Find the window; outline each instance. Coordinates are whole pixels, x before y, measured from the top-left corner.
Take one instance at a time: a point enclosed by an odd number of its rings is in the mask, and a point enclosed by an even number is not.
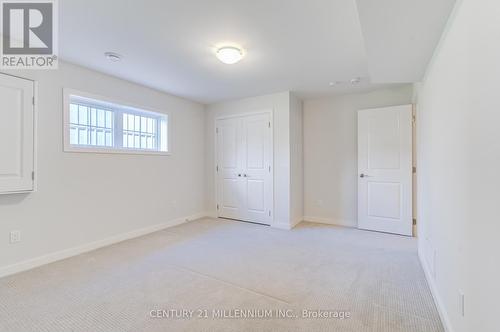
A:
[[[103,146],[113,147],[114,126],[113,122],[113,111],[89,106],[79,102],[72,102],[70,105],[70,144],[75,145],[84,145],[105,147]]]
[[[65,151],[127,153],[142,153],[165,154],[169,152],[168,145],[168,115],[107,101],[102,98],[71,90],[65,89],[64,95],[65,103],[65,133],[64,137]]]
[[[158,120],[155,118],[127,113],[123,113],[123,145],[125,148],[144,149],[153,149],[157,146],[158,138]]]

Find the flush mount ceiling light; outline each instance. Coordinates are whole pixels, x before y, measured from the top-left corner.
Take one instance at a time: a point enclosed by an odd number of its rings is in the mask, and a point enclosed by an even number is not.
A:
[[[338,86],[336,85],[341,85],[345,82],[340,81],[336,81],[334,82],[330,82],[329,85],[331,87]]]
[[[118,62],[121,61],[122,57],[121,55],[113,52],[105,52],[105,54],[104,54],[107,60],[114,62]]]
[[[243,51],[240,49],[236,47],[222,47],[218,49],[217,48],[216,54],[217,58],[222,62],[226,64],[234,64],[240,61],[243,57]]]
[[[350,80],[351,85],[357,85],[361,83],[361,79],[360,77],[356,77]]]
[[[353,86],[356,86],[364,82],[364,79],[361,77],[355,77],[348,81],[335,81],[329,82],[329,86],[331,87],[340,86],[344,86],[349,84]]]

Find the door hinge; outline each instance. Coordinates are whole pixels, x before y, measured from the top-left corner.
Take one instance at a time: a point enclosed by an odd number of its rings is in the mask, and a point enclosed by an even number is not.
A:
[[[414,115],[412,115],[412,124],[416,124],[416,116]]]
[[[216,133],[217,135],[219,131],[217,127],[216,129]]]
[[[269,171],[270,173],[271,171],[271,166],[268,167]]]
[[[35,97],[32,97],[32,104],[35,105]]]
[[[271,128],[271,122],[268,122],[268,127]]]
[[[219,205],[218,203],[216,207],[217,209],[218,211],[219,209]]]
[[[31,175],[32,177],[33,182],[35,179],[35,173],[33,170]]]
[[[218,172],[219,171],[218,164],[216,167],[216,172]]]
[[[416,225],[417,223],[417,219],[414,218],[413,221],[413,225]]]
[[[269,216],[271,216],[271,210],[269,210]]]
[[[417,170],[415,166],[412,167],[412,172],[415,174]]]

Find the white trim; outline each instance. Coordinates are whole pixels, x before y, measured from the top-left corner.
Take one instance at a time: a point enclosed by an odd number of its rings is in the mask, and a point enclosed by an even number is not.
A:
[[[295,225],[293,226],[288,223],[273,222],[270,226],[273,228],[277,229],[286,230],[292,230],[295,226]]]
[[[146,155],[169,156],[173,154],[171,152],[155,151],[140,150],[124,149],[104,148],[106,147],[101,148],[95,147],[79,147],[70,145],[64,148],[64,152],[73,153],[86,153],[109,154],[117,154],[140,155]]]
[[[303,221],[304,221],[304,217],[300,217],[294,220],[292,220],[291,227],[292,228],[296,227],[297,225]]]
[[[34,87],[33,96],[34,100],[33,107],[33,122],[34,120],[33,127],[34,125],[33,132],[33,141],[34,139],[33,146],[34,150],[33,159],[33,169],[34,175],[33,186],[33,190],[30,192],[36,192],[38,188],[38,120],[39,122],[38,115],[39,111],[38,104],[38,98],[39,100],[38,93],[39,89],[38,85],[38,81],[34,81]]]
[[[271,108],[267,109],[264,109],[239,113],[231,114],[221,114],[214,119],[216,125],[217,121],[218,120],[229,119],[245,117],[254,115],[263,114],[270,114],[271,116],[271,125],[272,123],[272,119],[273,111],[275,111]]]
[[[0,278],[17,273],[35,268],[44,265],[81,254],[124,241],[152,233],[168,228],[182,224],[186,222],[202,218],[206,216],[206,213],[198,213],[190,216],[174,219],[167,222],[147,227],[116,235],[100,240],[75,247],[63,250],[27,260],[0,268]]]
[[[271,150],[271,156],[270,161],[272,185],[272,209],[271,213],[272,219],[269,225],[273,227],[276,222],[275,219],[275,180],[274,155],[275,151],[274,140],[274,108],[265,109],[231,114],[222,114],[214,118],[213,127],[214,132],[216,132],[214,136],[214,179],[215,201],[214,213],[209,214],[215,218],[219,218],[219,211],[216,206],[220,204],[218,190],[218,173],[216,168],[218,160],[218,146],[217,125],[217,121],[225,119],[238,118],[261,114],[269,114],[270,127],[271,133],[270,132]],[[281,227],[275,226],[279,229]]]
[[[290,230],[294,229],[297,225],[306,220],[302,217],[299,218],[294,222],[290,223],[282,222],[275,222],[271,225],[269,225],[273,228],[285,230]]]
[[[217,214],[217,210],[214,211],[210,210],[212,211],[207,211],[205,215],[207,217],[216,219],[218,218]]]
[[[446,332],[454,332],[452,326],[451,321],[445,307],[431,273],[426,260],[423,256],[423,254],[419,245],[418,253],[419,259],[425,275],[428,284],[433,298],[437,308],[441,321]]]
[[[318,217],[308,216],[304,216],[302,221],[317,223],[339,226],[351,228],[357,228],[357,222],[350,222],[350,221],[331,218]]]
[[[77,90],[69,88],[63,88],[63,152],[90,153],[117,154],[146,155],[159,155],[168,156],[172,154],[172,135],[171,130],[172,116],[171,112],[155,109],[150,107],[146,107],[128,102],[102,96]],[[135,149],[100,147],[91,147],[71,145],[69,141],[69,114],[70,96],[72,95],[100,101],[100,102],[119,105],[128,108],[140,110],[146,113],[159,114],[163,114],[167,116],[167,151],[154,151]]]

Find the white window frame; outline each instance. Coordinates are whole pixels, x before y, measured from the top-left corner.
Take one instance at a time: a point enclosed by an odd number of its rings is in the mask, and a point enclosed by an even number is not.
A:
[[[170,112],[155,110],[149,107],[133,105],[131,103],[117,100],[73,89],[63,88],[63,143],[65,152],[94,153],[117,154],[161,155],[172,155],[171,125],[172,119]],[[158,117],[159,114],[167,116],[167,151],[161,151],[145,149],[120,148],[116,147],[75,145],[70,144],[70,112],[71,96],[79,97],[94,100],[103,104],[111,104],[118,107],[120,112],[126,112],[127,109],[134,113],[140,113],[146,116],[149,114],[153,117]],[[115,123],[115,131],[117,126],[122,127],[122,124]],[[161,140],[160,136],[157,140]]]

